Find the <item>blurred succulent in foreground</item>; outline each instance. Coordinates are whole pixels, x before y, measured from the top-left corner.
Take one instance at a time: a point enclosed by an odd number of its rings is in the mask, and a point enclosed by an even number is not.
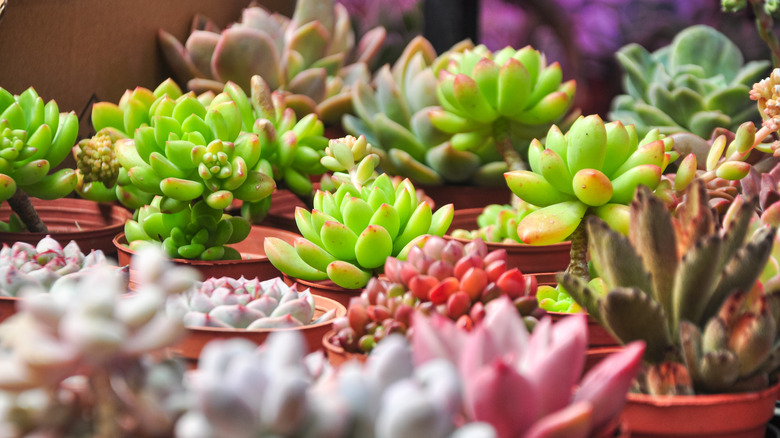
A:
[[[673,218],[660,199],[653,197],[648,188],[640,188],[631,206],[632,220],[628,238],[612,230],[596,217],[588,218],[589,248],[591,257],[607,287],[605,294],[594,292],[580,279],[568,274],[559,274],[558,280],[584,308],[622,343],[640,339],[646,342],[645,358],[651,365],[645,377],[645,391],[654,394],[689,394],[695,392],[737,392],[766,387],[777,365],[777,306],[773,305],[780,295],[764,295],[761,288],[753,289],[770,255],[776,231],[773,227],[763,227],[746,242],[749,224],[755,207],[748,202],[737,203],[725,218],[723,228],[719,227],[713,212],[709,207],[704,183],[696,182],[688,190],[686,203]]]
[[[166,309],[169,315],[180,315],[187,327],[205,327],[232,328],[252,330],[258,329],[298,327],[327,321],[335,317],[335,308],[315,319],[315,301],[308,289],[299,293],[296,286],[287,286],[281,278],[277,277],[261,282],[257,277],[253,279],[221,277],[208,279],[195,285],[192,289],[169,299]]]
[[[477,218],[477,230],[456,229],[450,233],[452,237],[469,240],[480,238],[489,243],[523,243],[517,233],[517,223],[537,208],[523,201],[516,197],[513,197],[513,205],[504,205],[494,204],[486,206]]]
[[[58,242],[47,235],[34,246],[24,242],[16,242],[10,247],[5,243],[0,251],[0,296],[16,296],[24,287],[36,287],[44,289],[48,289],[59,279],[70,274],[82,271],[96,266],[108,264],[106,258],[101,250],[92,250],[89,255],[84,255],[75,241],[71,241],[63,248]]]
[[[259,6],[251,6],[243,10],[241,21],[221,31],[210,20],[194,19],[191,33],[184,46],[172,35],[162,30],[157,34],[165,57],[180,82],[193,91],[220,90],[225,82],[233,81],[246,91],[252,75],[260,75],[273,90],[284,90],[286,106],[294,109],[300,118],[309,113],[316,113],[327,123],[337,123],[343,113],[351,111],[350,85],[360,78],[367,81],[370,76],[369,67],[379,52],[385,37],[384,28],[378,28],[366,33],[356,45],[346,8],[332,0],[299,0],[292,19],[270,12]]]
[[[743,56],[737,47],[725,36],[713,28],[704,25],[690,26],[678,34],[671,44],[651,54],[637,44],[630,44],[617,51],[617,58],[625,71],[624,87],[627,94],[618,96],[613,101],[609,119],[619,120],[626,124],[634,124],[641,137],[654,128],[664,134],[690,132],[704,138],[709,138],[715,128],[721,127],[734,130],[742,123],[756,118],[752,106],[747,98],[751,86],[764,75],[771,63],[764,61],[753,61],[743,64]]]
[[[484,305],[500,296],[509,296],[529,327],[533,327],[539,314],[534,297],[536,290],[536,277],[525,276],[516,268],[507,271],[505,249],[489,252],[481,240],[475,240],[465,245],[457,241],[448,241],[436,236],[431,236],[411,248],[405,261],[389,257],[385,264],[385,273],[389,279],[372,278],[360,296],[351,300],[347,316],[334,321],[335,334],[331,341],[351,352],[369,352],[377,342],[392,333],[408,333],[412,314],[415,309],[427,314],[438,313],[456,321],[459,327],[469,330],[484,319]]]
[[[413,320],[412,351],[415,363],[425,365],[444,359],[457,366],[463,383],[463,401],[467,420],[491,423],[498,438],[556,436],[577,437],[598,436],[599,430],[603,433],[620,413],[625,402],[625,394],[639,369],[644,348],[643,342],[635,342],[600,362],[580,380],[585,358],[587,327],[584,315],[573,315],[553,325],[549,317],[543,318],[530,336],[511,301],[502,297],[487,304],[485,320],[469,333],[457,329],[452,321],[437,314],[427,318],[417,313]]]
[[[30,231],[47,232],[46,227],[37,216],[26,195],[48,200],[62,198],[74,190],[77,180],[75,170],[67,168],[51,173],[66,157],[76,141],[78,133],[78,118],[74,112],[60,113],[57,103],[53,100],[45,103],[32,86],[19,95],[14,95],[0,87],[0,201],[8,200],[11,206]]]
[[[331,140],[321,163],[334,172],[332,178],[340,184],[334,193],[317,191],[313,201],[314,208],[311,212],[299,207],[295,213],[296,223],[303,237],[296,240],[294,246],[276,238],[266,238],[264,246],[267,256],[277,269],[295,278],[312,281],[329,279],[341,287],[353,289],[365,286],[374,272],[380,272],[388,256],[398,256],[415,239],[424,234],[444,235],[452,220],[454,208],[451,203],[433,212],[430,204],[417,199],[416,190],[409,180],[404,180],[396,189],[386,174],[376,176],[374,171],[379,159],[362,135],[359,139],[349,136],[343,139]]]
[[[164,305],[167,295],[179,293],[191,286],[197,274],[187,268],[173,267],[158,251],[148,250],[132,260],[133,267],[139,274],[139,287],[133,296],[121,297],[127,291],[112,268],[97,267],[78,277],[67,277],[57,282],[50,291],[28,289],[19,304],[20,312],[0,325],[0,364],[4,371],[0,377],[0,400],[4,401],[0,409],[4,432],[17,436],[52,434],[59,436],[169,436],[175,420],[183,408],[182,382],[183,368],[169,363],[155,365],[146,354],[171,344],[182,333],[183,327],[179,321],[165,316]]]

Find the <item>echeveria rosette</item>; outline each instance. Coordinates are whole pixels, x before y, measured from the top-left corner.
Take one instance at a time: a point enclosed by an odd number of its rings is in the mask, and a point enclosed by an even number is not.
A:
[[[780,296],[775,289],[764,292],[758,281],[770,255],[777,231],[772,227],[764,227],[748,238],[749,225],[754,215],[754,205],[750,202],[739,203],[723,220],[722,227],[708,203],[706,188],[701,181],[689,185],[686,204],[674,217],[661,200],[653,196],[648,188],[640,187],[631,205],[631,225],[628,237],[616,232],[598,218],[588,218],[589,254],[606,287],[604,294],[594,291],[579,278],[568,274],[559,274],[557,279],[583,308],[618,339],[624,342],[640,339],[646,342],[645,360],[650,363],[645,377],[643,391],[653,394],[683,394],[751,391],[769,386],[769,375],[777,371],[778,335],[777,322]]]
[[[507,185],[522,200],[539,208],[518,221],[517,234],[524,243],[535,245],[544,245],[563,241],[577,229],[586,214],[591,213],[603,219],[616,229],[627,234],[629,220],[628,207],[638,186],[643,185],[653,189],[658,185],[663,169],[678,156],[672,149],[672,140],[661,138],[657,131],[652,131],[640,141],[632,125],[624,126],[619,122],[604,123],[597,114],[577,119],[565,137],[555,124],[549,131],[544,145],[534,139],[529,149],[529,163],[531,170],[510,171],[505,174]]]
[[[296,223],[303,237],[296,240],[294,246],[276,238],[267,238],[264,247],[270,261],[281,271],[293,277],[311,281],[330,280],[342,287],[353,289],[365,286],[373,273],[381,271],[387,257],[400,255],[417,238],[426,234],[443,235],[451,223],[454,211],[451,203],[433,212],[430,204],[417,199],[415,187],[406,179],[396,189],[387,174],[375,175],[374,170],[379,161],[364,137],[356,138],[349,136],[343,139],[331,140],[321,163],[335,172],[333,177],[341,183],[334,193],[318,190],[314,197],[312,212],[298,207],[295,213]]]
[[[139,250],[152,243],[161,244],[167,256],[173,258],[212,260],[241,259],[240,253],[235,249],[227,245],[240,242],[247,238],[251,230],[251,226],[245,219],[224,214],[222,210],[213,209],[202,199],[191,205],[187,204],[184,208],[175,212],[163,211],[164,198],[156,195],[151,203],[137,210],[136,220],[128,220],[124,226],[125,236],[131,250]]]
[[[627,94],[618,96],[614,99],[609,117],[627,124],[635,124],[640,137],[653,129],[658,129],[663,134],[690,132],[704,138],[709,138],[715,128],[720,127],[735,130],[743,122],[756,119],[754,108],[746,98],[753,84],[765,75],[770,63],[766,61],[753,61],[743,64],[743,56],[739,50],[727,37],[710,27],[702,25],[687,28],[679,33],[670,45],[650,53],[637,44],[631,44],[618,51],[617,58],[625,71],[624,86]]]
[[[284,99],[287,106],[294,109],[299,116],[317,112],[326,123],[337,123],[343,113],[351,111],[350,85],[360,79],[367,81],[370,77],[369,66],[378,55],[385,37],[385,30],[380,27],[366,33],[357,44],[346,9],[332,0],[302,0],[297,2],[292,19],[270,12],[259,6],[250,6],[243,11],[241,20],[221,31],[211,21],[195,20],[192,32],[183,46],[172,34],[159,30],[159,40],[165,57],[181,84],[187,82],[188,89],[198,92],[209,90],[219,91],[225,82],[232,81],[248,92],[252,75],[261,75],[272,89],[284,91]]]
[[[78,118],[74,112],[61,113],[57,104],[53,99],[46,103],[31,86],[19,95],[14,95],[0,87],[0,201],[10,200],[19,191],[28,195],[47,200],[62,198],[73,191],[77,182],[76,171],[67,168],[48,173],[64,160],[75,143],[78,133]],[[18,208],[12,203],[13,209]]]
[[[526,142],[539,137],[554,123],[561,123],[571,107],[576,87],[573,79],[562,84],[562,73],[558,62],[547,65],[545,56],[528,45],[519,50],[508,47],[494,53],[483,46],[478,46],[473,49],[451,54],[446,64],[438,72],[438,85],[436,91],[442,109],[429,112],[430,121],[436,128],[453,135],[450,141],[453,148],[460,151],[474,151],[479,154],[489,154],[505,161],[507,171],[524,168]]]

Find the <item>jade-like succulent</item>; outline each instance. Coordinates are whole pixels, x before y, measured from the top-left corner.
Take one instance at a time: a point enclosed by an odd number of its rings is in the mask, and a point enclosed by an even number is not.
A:
[[[275,238],[266,238],[264,246],[270,261],[281,271],[293,277],[311,281],[330,279],[338,285],[347,288],[359,288],[365,286],[373,273],[381,271],[387,257],[399,255],[415,239],[424,234],[444,235],[452,220],[454,208],[451,203],[433,212],[430,205],[417,199],[416,190],[408,179],[395,188],[386,173],[376,176],[374,170],[380,160],[362,135],[359,139],[349,136],[343,139],[331,140],[321,163],[334,172],[333,177],[340,185],[334,193],[318,191],[313,200],[314,209],[310,212],[300,207],[295,210],[296,223],[303,237],[296,240],[294,246]]]
[[[559,274],[558,280],[584,308],[622,343],[640,339],[646,341],[645,359],[651,364],[645,377],[643,390],[654,394],[706,392],[737,392],[767,387],[769,374],[777,369],[777,328],[776,293],[764,296],[762,288],[754,288],[772,250],[776,228],[763,227],[747,241],[747,232],[755,207],[749,202],[740,203],[725,220],[721,229],[708,203],[704,183],[696,182],[690,186],[685,206],[673,217],[660,199],[653,197],[648,188],[640,187],[631,206],[631,225],[628,237],[614,231],[596,217],[588,218],[589,247],[591,258],[606,284],[606,293],[600,294],[590,289],[580,278],[567,274]]]
[[[670,161],[676,159],[676,152],[671,150],[672,141],[661,137],[655,130],[640,140],[633,125],[624,126],[621,122],[604,123],[597,114],[577,119],[565,137],[555,124],[548,132],[544,146],[537,139],[532,142],[529,151],[530,170],[515,170],[505,174],[507,185],[522,200],[539,208],[518,221],[517,232],[519,239],[528,244],[541,245],[560,242],[566,239],[577,229],[586,213],[592,213],[624,233],[628,231],[628,206],[637,187],[641,185],[654,189],[661,179],[662,172]]]
[[[107,264],[106,258],[101,250],[93,250],[87,255],[83,254],[75,241],[71,241],[64,247],[50,236],[46,236],[35,245],[23,242],[15,242],[11,247],[4,243],[0,253],[0,296],[14,297],[26,287],[34,287],[49,289],[59,278],[97,266]]]
[[[690,132],[704,138],[709,138],[715,128],[720,127],[735,130],[743,122],[756,119],[754,111],[747,97],[752,85],[765,74],[770,64],[766,61],[753,61],[743,64],[743,56],[735,44],[715,29],[700,24],[688,28],[679,33],[670,45],[651,53],[636,44],[630,44],[617,51],[617,58],[625,71],[624,86],[626,94],[615,97],[609,117],[613,120],[619,120],[626,124],[635,124],[640,137],[653,129],[658,129],[663,134]]]
[[[197,283],[190,289],[182,294],[169,299],[166,307],[168,314],[181,315],[186,327],[210,327],[254,330],[258,329],[298,327],[327,321],[335,317],[335,308],[315,319],[315,301],[308,289],[298,293],[297,285],[289,286],[279,277],[262,281],[255,277],[254,279],[221,277],[213,278]]]
[[[524,276],[516,267],[507,271],[505,250],[498,250],[488,253],[484,242],[478,239],[465,245],[457,241],[448,241],[436,236],[430,237],[411,248],[405,261],[390,257],[385,264],[385,273],[389,279],[372,278],[360,296],[351,300],[347,315],[334,321],[335,336],[330,340],[348,351],[357,352],[369,352],[375,344],[391,333],[408,333],[413,311],[418,310],[428,314],[436,312],[453,320],[461,328],[470,330],[484,319],[486,304],[499,296],[508,296],[531,329],[539,315],[534,296],[536,289],[536,277]]]
[[[194,20],[192,32],[183,46],[172,34],[159,30],[159,39],[166,59],[181,83],[186,83],[189,89],[200,92],[210,89],[218,92],[226,81],[232,81],[248,92],[250,77],[260,74],[273,90],[284,90],[286,106],[294,109],[300,117],[315,112],[327,123],[337,123],[343,113],[351,111],[350,85],[359,79],[368,80],[370,76],[369,67],[380,50],[386,34],[384,28],[377,28],[365,34],[357,44],[346,9],[334,0],[298,0],[292,19],[270,12],[259,6],[250,6],[243,11],[241,21],[221,31],[209,20]]]
[[[485,207],[482,212],[477,218],[477,223],[478,229],[474,230],[456,229],[450,233],[452,237],[470,240],[479,238],[489,243],[522,243],[517,233],[517,223],[537,208],[515,197],[513,197],[513,205],[506,205],[492,204]]]
[[[191,268],[173,267],[159,251],[149,250],[132,260],[133,269],[138,273],[139,286],[133,296],[125,296],[126,286],[110,267],[96,267],[79,276],[66,277],[55,283],[51,290],[28,289],[19,303],[19,312],[0,325],[0,365],[4,371],[0,377],[0,416],[5,436],[51,435],[56,436],[170,436],[176,419],[184,408],[183,367],[153,359],[148,353],[162,354],[160,350],[178,339],[184,329],[180,321],[165,315],[164,307],[167,295],[180,293],[191,286],[197,275]]]
[[[511,302],[502,297],[487,304],[485,320],[471,332],[457,329],[452,321],[435,313],[431,318],[415,313],[412,352],[415,363],[425,365],[444,360],[457,366],[463,385],[463,405],[465,420],[489,423],[495,430],[495,437],[503,438],[524,437],[579,437],[598,436],[620,413],[625,403],[625,395],[640,367],[644,346],[642,342],[634,342],[603,360],[581,378],[585,359],[587,326],[584,315],[572,315],[555,324],[547,317],[543,318],[530,335]]]
[[[227,245],[240,242],[247,238],[251,230],[250,224],[243,218],[230,216],[208,206],[203,199],[174,213],[162,211],[163,198],[156,195],[150,204],[137,210],[136,220],[128,220],[124,225],[125,236],[131,250],[137,250],[152,243],[161,244],[167,256],[173,258],[216,260],[241,259],[241,254],[235,249]]]
[[[437,72],[438,76],[437,94],[442,108],[428,113],[432,124],[440,130],[452,134],[451,145],[456,150],[482,151],[504,160],[506,164],[505,170],[514,170],[524,168],[527,142],[544,134],[554,122],[561,124],[572,104],[576,86],[573,80],[561,83],[562,73],[558,62],[548,65],[545,56],[528,45],[519,50],[508,47],[492,54],[484,45],[450,55],[446,66]]]

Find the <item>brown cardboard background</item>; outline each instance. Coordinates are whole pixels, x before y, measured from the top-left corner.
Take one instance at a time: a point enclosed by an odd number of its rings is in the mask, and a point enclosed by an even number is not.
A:
[[[0,21],[0,85],[16,95],[32,85],[45,100],[56,99],[62,112],[74,110],[80,117],[91,106],[93,95],[97,100],[118,101],[125,89],[141,86],[153,88],[170,75],[164,63],[157,41],[157,28],[163,28],[183,41],[187,37],[193,16],[197,11],[211,18],[222,27],[238,19],[241,10],[249,4],[249,0],[9,0]],[[291,15],[295,4],[294,0],[261,0],[268,9]],[[85,121],[82,117],[82,134],[85,134]]]

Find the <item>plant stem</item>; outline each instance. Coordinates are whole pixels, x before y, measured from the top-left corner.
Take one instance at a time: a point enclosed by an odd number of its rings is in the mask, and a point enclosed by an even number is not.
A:
[[[119,413],[117,407],[116,398],[111,387],[110,376],[108,370],[99,367],[95,367],[94,372],[90,378],[90,381],[95,398],[95,438],[112,438],[120,436],[117,420]]]
[[[526,169],[526,166],[520,155],[514,147],[513,147],[510,135],[510,131],[509,120],[504,117],[501,117],[494,122],[493,129],[496,149],[503,158],[509,170],[522,170]]]
[[[571,244],[570,257],[570,263],[565,272],[571,275],[581,278],[587,282],[590,280],[587,262],[588,236],[584,217],[570,237]]]
[[[780,67],[780,41],[773,30],[773,19],[764,9],[764,0],[750,0],[756,19],[756,26],[760,36],[772,53],[772,58],[774,68]]]
[[[48,230],[46,226],[42,221],[35,210],[27,194],[22,189],[17,189],[13,196],[7,200],[12,209],[19,217],[26,227],[29,232],[41,232],[48,233]]]

